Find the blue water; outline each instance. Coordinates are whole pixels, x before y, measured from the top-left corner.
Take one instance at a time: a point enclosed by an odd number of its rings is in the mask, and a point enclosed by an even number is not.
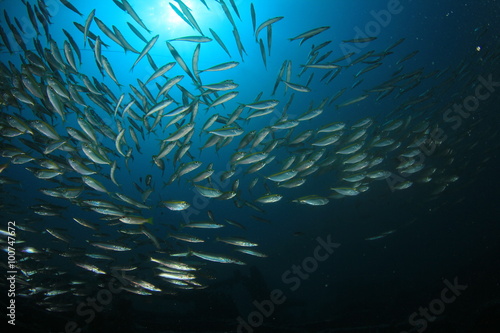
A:
[[[482,324],[498,318],[498,241],[500,212],[496,204],[498,196],[498,88],[454,129],[455,122],[445,117],[446,111],[475,93],[481,77],[500,82],[499,5],[498,1],[383,1],[291,0],[253,1],[258,25],[271,17],[285,17],[272,26],[272,49],[269,57],[266,28],[260,32],[268,58],[266,69],[253,33],[249,1],[236,1],[241,21],[226,0],[247,54],[239,55],[229,21],[217,1],[207,0],[210,11],[200,1],[184,0],[206,36],[212,28],[229,48],[230,58],[215,41],[202,44],[198,68],[203,69],[228,61],[239,61],[238,67],[226,71],[200,73],[204,85],[230,79],[239,84],[237,98],[211,109],[201,103],[189,152],[204,165],[168,186],[163,186],[180,164],[192,161],[187,154],[174,166],[174,151],[167,156],[164,172],[153,164],[151,156],[159,153],[159,142],[173,132],[174,126],[164,130],[168,117],[143,140],[139,133],[140,153],[128,133],[124,136],[133,153],[127,169],[124,158],[112,155],[118,162],[116,177],[121,189],[110,182],[108,165],[99,166],[95,176],[110,192],[120,192],[140,201],[135,184],[146,190],[145,177],[151,174],[153,192],[146,203],[153,207],[140,213],[155,220],[147,228],[160,242],[160,252],[145,235],[127,236],[116,231],[130,226],[109,224],[77,202],[45,196],[38,189],[73,184],[67,178],[80,176],[71,170],[55,178],[60,184],[35,178],[25,167],[38,167],[36,161],[21,165],[10,164],[0,176],[19,181],[18,185],[1,184],[2,230],[14,219],[18,224],[16,249],[20,268],[39,272],[30,278],[19,271],[16,324],[27,332],[62,332],[71,320],[84,332],[124,331],[143,332],[332,332],[356,331],[363,332],[491,332]],[[326,206],[301,205],[292,201],[306,195],[332,196],[332,187],[345,187],[341,162],[308,176],[305,185],[290,189],[281,188],[263,178],[280,171],[286,158],[309,146],[290,147],[284,144],[273,151],[274,161],[255,174],[245,174],[246,166],[238,166],[229,181],[219,181],[221,173],[232,169],[229,161],[243,135],[216,151],[214,146],[198,152],[209,136],[199,131],[213,113],[227,117],[241,104],[251,104],[262,91],[261,100],[276,99],[281,102],[272,114],[247,121],[237,120],[246,133],[277,123],[293,91],[280,84],[274,97],[271,93],[283,61],[292,61],[292,82],[304,86],[313,72],[309,93],[296,92],[286,116],[293,120],[345,88],[345,92],[313,120],[301,122],[290,136],[336,121],[346,122],[348,128],[366,116],[373,120],[366,141],[371,141],[390,120],[403,119],[408,127],[389,136],[407,146],[416,135],[411,129],[424,120],[447,135],[436,150],[424,157],[425,170],[436,168],[437,172],[430,183],[419,183],[414,176],[411,188],[395,191],[386,180],[370,182],[368,190],[353,197],[331,198]],[[55,0],[44,1],[51,16],[50,34],[63,53],[64,28],[74,37],[83,55],[78,71],[108,86],[117,98],[125,92],[124,104],[129,102],[130,84],[139,89],[138,79],[144,82],[154,73],[146,57],[130,70],[138,55],[117,46],[93,22],[90,29],[110,46],[101,50],[112,65],[121,88],[97,69],[94,53],[72,22],[83,24],[92,9],[108,27],[116,26],[139,52],[145,45],[126,25],[130,22],[148,39],[161,36],[149,53],[158,67],[174,60],[165,43],[169,39],[200,34],[179,18],[166,1],[129,1],[152,33],[147,32],[111,1],[72,2],[84,16],[79,16]],[[197,264],[205,289],[181,290],[162,282],[149,259],[191,249],[233,256],[245,261],[245,266],[223,264],[187,258]],[[138,269],[127,274],[162,287],[162,291],[145,297],[122,291],[116,294],[90,319],[81,309],[90,309],[87,297],[95,297],[113,277],[108,262],[82,258],[81,252],[106,254],[115,258],[114,265],[137,265]],[[414,89],[398,94],[399,86],[388,97],[377,100],[378,93],[350,106],[335,108],[396,76],[402,58],[418,49],[418,54],[404,62],[400,75],[421,70],[424,77]],[[468,288],[422,329],[408,318],[439,297],[446,283],[455,279]],[[332,82],[320,81],[327,70],[310,68],[298,78],[313,46],[332,41],[319,54],[332,51],[324,63],[355,52]],[[241,180],[236,200],[203,199],[188,180],[214,162],[213,186],[228,192],[237,178]],[[0,8],[24,27],[22,36],[29,50],[36,52],[32,40],[36,37],[47,48],[46,35],[36,36],[21,1],[1,1]],[[259,244],[257,250],[268,255],[267,259],[239,254],[215,237],[240,236]],[[372,49],[377,55],[402,38],[406,39],[381,61],[381,66],[356,78],[355,74],[370,64],[348,64]],[[247,227],[245,231],[229,225],[217,230],[187,230],[180,227],[190,221],[208,220],[208,210],[219,224],[230,218]],[[2,64],[20,70],[27,61],[12,35],[8,34],[14,53],[0,48]],[[406,146],[390,151],[382,149],[370,157],[384,157],[383,163],[371,170],[384,169],[397,175],[398,156]],[[258,204],[265,212],[237,206],[266,194],[264,183],[284,198],[273,204]],[[73,113],[67,107],[66,123],[57,115],[45,119],[63,136],[67,136],[66,127],[80,128]],[[39,216],[30,207],[43,203],[65,206],[61,217]],[[110,252],[90,246],[89,242],[118,241],[133,248],[129,252]],[[172,43],[190,69],[196,43],[177,41]],[[38,119],[27,104],[19,108],[2,105],[2,114],[17,114],[28,120]],[[178,64],[166,76],[185,75],[180,84],[195,96],[200,92]],[[185,200],[192,205],[187,211],[175,212],[159,206],[161,200]],[[183,232],[206,239],[204,244],[186,244],[167,237],[174,232]],[[2,145],[13,145],[31,155],[42,158],[18,139],[31,137],[27,133],[15,138],[2,137]],[[303,43],[287,39],[323,25],[331,28]],[[89,101],[89,105],[115,133],[119,133],[115,119]],[[99,276],[74,265],[75,260],[89,262],[108,272]],[[122,203],[86,187],[79,199],[102,199]],[[330,241],[337,245],[323,260],[318,260],[318,245]],[[66,294],[47,299],[29,289],[66,290]],[[68,245],[47,233],[46,228],[60,230],[72,240]],[[75,216],[100,226],[97,232],[74,223]],[[166,80],[160,78],[147,85],[154,97]],[[115,152],[114,141],[98,133],[99,143]],[[341,41],[367,37],[378,37],[369,43],[345,43]],[[20,251],[29,245],[44,253],[31,256]],[[169,95],[182,104],[182,92],[174,86]],[[408,107],[404,104],[427,94],[432,98]],[[276,131],[265,140],[285,138],[287,131]],[[85,288],[72,289],[70,281],[84,281]],[[2,87],[12,87],[12,77],[3,77]],[[252,191],[247,189],[255,177],[261,178]],[[327,146],[329,156],[342,146]],[[54,154],[64,159],[70,155],[59,150]],[[9,33],[9,27],[2,18],[2,30]],[[271,308],[259,307],[274,299]],[[350,89],[359,78],[363,80],[356,88]],[[1,157],[0,164],[9,162],[9,158]],[[371,239],[388,231],[388,236]],[[445,183],[446,190],[435,193]],[[442,180],[457,176],[457,181]],[[217,122],[211,129],[223,127]]]

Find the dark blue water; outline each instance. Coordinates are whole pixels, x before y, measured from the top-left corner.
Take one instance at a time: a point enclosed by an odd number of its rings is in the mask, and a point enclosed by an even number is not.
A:
[[[436,2],[398,1],[253,1],[258,25],[271,17],[285,17],[272,25],[272,46],[269,54],[266,28],[260,32],[267,56],[265,68],[252,26],[249,1],[234,1],[242,18],[238,18],[229,1],[225,1],[236,24],[247,54],[240,57],[231,25],[217,1],[207,0],[210,11],[200,1],[184,0],[206,37],[211,27],[229,48],[230,58],[215,41],[201,45],[198,68],[203,69],[228,61],[239,61],[238,67],[225,71],[200,73],[204,85],[230,79],[239,84],[237,98],[211,109],[200,103],[189,153],[203,166],[167,186],[163,185],[181,164],[193,161],[188,154],[174,164],[174,151],[166,157],[163,171],[153,164],[152,156],[159,154],[160,142],[175,130],[173,125],[165,129],[168,116],[150,134],[142,123],[144,138],[138,132],[140,152],[127,131],[124,139],[134,152],[128,162],[116,152],[114,141],[97,132],[99,144],[109,149],[109,156],[117,162],[116,178],[121,188],[109,179],[109,165],[88,164],[98,172],[94,175],[111,193],[118,192],[140,201],[147,174],[152,176],[152,193],[140,215],[153,218],[153,225],[133,226],[101,220],[103,216],[89,210],[80,200],[101,199],[124,205],[111,194],[101,193],[71,179],[82,176],[70,169],[51,180],[38,179],[25,167],[39,167],[38,161],[53,156],[64,161],[72,154],[59,150],[46,157],[23,144],[21,137],[45,148],[44,140],[26,133],[15,137],[1,136],[2,153],[12,146],[36,158],[31,163],[12,164],[9,157],[1,157],[0,164],[9,163],[1,176],[19,183],[0,185],[3,230],[9,221],[17,222],[15,250],[18,262],[15,327],[27,332],[98,332],[111,331],[166,332],[492,332],[499,320],[499,248],[498,113],[500,70],[498,2],[440,1]],[[83,24],[91,11],[109,27],[116,26],[131,45],[139,51],[146,45],[126,25],[131,22],[148,40],[159,34],[159,39],[149,53],[158,67],[175,60],[164,43],[169,39],[200,34],[176,15],[168,1],[129,1],[151,33],[144,30],[112,1],[72,2],[84,16],[80,17],[58,1],[45,0],[51,23],[48,30],[64,56],[65,28],[74,38],[83,55],[77,71],[106,85],[116,97],[126,94],[121,109],[130,101],[131,85],[137,88],[155,72],[146,57],[130,70],[138,55],[119,47],[92,22],[90,30],[110,46],[101,48],[122,87],[98,70],[93,51],[73,22]],[[276,124],[291,96],[296,94],[285,115],[293,120],[345,89],[345,93],[323,108],[321,116],[301,123],[291,132],[277,129],[263,141],[285,139],[270,155],[275,159],[255,174],[246,174],[247,165],[236,165],[233,177],[221,182],[220,175],[232,167],[230,161],[243,135],[218,150],[212,147],[199,151],[210,135],[200,132],[207,119],[215,113],[227,118],[241,104],[251,104],[262,91],[262,100],[275,99],[281,102],[269,116],[237,121],[246,133]],[[327,147],[321,160],[337,156],[336,163],[321,167],[301,187],[285,189],[264,178],[280,171],[286,158],[301,155],[315,139],[298,146],[286,145],[286,139],[335,121],[347,123],[343,141]],[[348,128],[367,116],[373,120],[364,140],[369,159],[382,158],[383,162],[367,171],[384,170],[391,172],[391,178],[352,185],[343,180],[345,165],[336,153],[356,130]],[[28,62],[4,18],[1,26],[10,42],[12,53],[2,42],[1,62],[10,72],[2,71],[2,128],[8,127],[5,115],[14,114],[29,120],[40,119],[33,105],[3,102],[16,89],[14,70],[21,72]],[[196,265],[203,289],[182,290],[162,280],[150,257],[169,258]],[[50,48],[40,22],[38,37],[21,1],[1,1],[0,7],[16,27],[15,17],[24,31],[21,36],[30,51],[37,53],[32,39],[37,38],[43,47]],[[418,136],[417,125],[428,122],[427,139],[418,156],[424,170],[406,176],[399,173],[400,155]],[[238,196],[229,201],[201,197],[189,179],[212,163],[215,171],[210,182],[199,183],[228,192],[239,178]],[[309,69],[299,77],[313,47],[326,41],[332,42],[319,51],[318,58],[331,50],[323,64],[354,52],[350,59],[337,62],[343,67],[339,75],[327,84],[326,69]],[[113,265],[138,267],[124,275],[151,283],[162,290],[139,296],[125,289],[110,293],[110,281],[126,288],[145,291],[116,276]],[[84,107],[68,100],[65,123],[57,114],[42,117],[63,137],[68,137],[66,127],[80,128],[70,103],[83,112]],[[256,242],[267,258],[243,255],[215,238],[237,236]],[[295,92],[281,83],[273,96],[275,80],[285,59],[292,63],[292,83],[305,85],[312,74],[308,93]],[[191,256],[179,259],[170,255],[191,250],[220,254],[242,259],[247,265],[213,263]],[[46,196],[39,189],[59,186],[85,187],[76,201]],[[117,122],[128,129],[128,120],[110,115],[86,98],[88,104],[117,135]],[[207,221],[209,212],[226,227],[217,230],[181,228],[190,221]],[[171,42],[190,69],[197,43],[177,41]],[[178,63],[166,76],[185,75],[180,85],[194,95],[201,93]],[[371,90],[400,75],[406,75],[386,98]],[[450,111],[479,94],[477,90],[488,95],[471,112]],[[302,205],[292,201],[309,194],[330,198],[324,206]],[[33,206],[47,203],[63,207],[59,216],[39,216]],[[106,251],[89,245],[93,242],[118,242],[132,248],[123,252]],[[160,206],[162,200],[184,200],[192,207],[177,213]],[[204,244],[190,244],[167,237],[177,231],[206,239]],[[323,25],[331,28],[302,43],[288,39]],[[394,149],[367,147],[378,135],[395,140]],[[366,186],[357,196],[338,196],[330,188]],[[284,195],[280,201],[266,205],[254,202],[268,191]],[[145,234],[125,235],[118,230],[139,230],[144,227],[159,240],[160,250]],[[95,274],[74,264],[84,262],[101,267],[107,274]],[[403,120],[405,126],[389,133],[382,130],[392,120]],[[57,75],[69,86],[71,75],[83,87],[79,75],[61,71]],[[69,244],[53,237],[45,229],[59,230],[70,238]],[[154,97],[166,80],[160,78],[147,85]],[[114,262],[86,258],[86,252],[113,256]],[[79,217],[99,226],[97,231],[83,227],[72,220]],[[368,98],[343,108],[338,105],[367,93]],[[177,86],[169,94],[179,103],[185,98]],[[77,157],[86,158],[79,143],[71,139]],[[372,42],[348,43],[342,41],[376,36]],[[357,73],[378,61],[380,67],[356,77]],[[397,191],[393,186],[409,179],[411,187]],[[361,63],[351,63],[371,50],[374,55]],[[404,37],[404,41],[378,60],[388,47]],[[245,230],[224,223],[225,218],[239,222]],[[245,202],[256,204],[263,212],[245,206]],[[45,101],[35,98],[37,104],[51,110]],[[39,254],[25,253],[28,246],[37,249]],[[53,290],[65,291],[59,296],[47,296]],[[253,190],[248,188],[255,177],[260,178]],[[245,153],[264,150],[262,145],[253,150],[245,148]],[[419,52],[408,60],[400,61],[415,50]],[[246,118],[252,112],[247,107],[240,118]],[[431,175],[428,181],[421,180],[424,173]],[[117,104],[107,95],[111,108]],[[0,284],[7,295],[8,284]],[[224,125],[216,122],[210,130]],[[32,6],[43,2],[26,1]],[[144,115],[136,105],[134,112]]]

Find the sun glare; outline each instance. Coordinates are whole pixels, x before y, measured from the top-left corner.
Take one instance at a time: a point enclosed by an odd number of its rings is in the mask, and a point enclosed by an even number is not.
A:
[[[155,24],[156,28],[158,28],[154,30],[166,30],[170,32],[177,32],[185,29],[190,27],[176,12],[171,6],[175,6],[182,14],[182,10],[179,4],[175,1],[163,0],[158,0],[156,5],[149,7],[151,21]],[[192,1],[188,0],[183,0],[183,2],[191,11],[194,15],[200,9],[198,4]]]

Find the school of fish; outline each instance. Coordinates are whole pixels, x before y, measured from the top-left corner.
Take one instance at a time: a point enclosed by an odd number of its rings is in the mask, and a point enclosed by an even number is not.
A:
[[[61,0],[64,15],[72,18],[66,29],[56,30],[45,1],[21,1],[37,37],[26,41],[20,20],[4,11],[1,27],[0,100],[2,111],[0,122],[1,151],[0,184],[4,217],[17,220],[20,277],[23,287],[20,296],[38,297],[38,303],[50,311],[65,311],[75,306],[72,297],[84,297],[90,289],[88,275],[126,272],[130,283],[124,290],[139,295],[168,294],[210,287],[212,271],[222,264],[245,265],[248,260],[266,260],[267,254],[245,235],[247,229],[257,229],[259,221],[269,222],[264,212],[280,200],[290,205],[304,205],[312,216],[317,206],[334,205],[334,201],[362,195],[375,186],[386,186],[396,194],[408,188],[422,187],[432,199],[461,181],[461,170],[472,161],[484,164],[499,130],[478,116],[465,117],[457,113],[445,113],[458,98],[469,95],[482,82],[476,73],[500,66],[499,45],[480,51],[472,49],[468,58],[444,70],[410,69],[404,67],[420,52],[400,53],[404,36],[382,49],[368,49],[377,37],[335,40],[335,23],[287,36],[296,47],[310,50],[301,63],[294,63],[272,47],[274,26],[287,24],[287,17],[260,17],[258,7],[248,2],[238,8],[233,0],[201,0],[207,11],[222,13],[234,39],[223,38],[212,29],[198,24],[199,15],[180,0],[171,1],[168,8],[193,30],[193,36],[166,37],[149,30],[141,16],[127,0],[113,0],[117,12],[125,13],[129,19],[121,28],[108,25],[97,8],[87,13],[79,11],[76,1]],[[275,83],[271,91],[255,92],[240,79],[239,69],[252,49],[257,49]],[[359,106],[389,101],[393,107],[384,114],[374,114],[351,123],[336,120],[337,115]],[[196,195],[239,208],[240,216],[213,214],[209,204],[200,209],[191,199]],[[223,60],[203,70],[197,66],[205,44],[218,43],[221,53],[210,58]],[[110,46],[123,48],[124,59],[130,60],[128,69],[118,68],[105,56]],[[296,197],[292,189],[320,180],[313,193]],[[368,45],[363,51],[342,54],[331,46],[339,43],[347,46]],[[468,144],[462,144],[480,124],[484,138]],[[123,85],[115,73],[129,71],[136,84]],[[153,165],[138,179],[132,176],[136,163]],[[192,60],[182,56],[178,48],[186,43],[194,46]],[[81,71],[81,65],[94,66],[102,75],[101,79]],[[230,156],[225,169],[216,169],[219,152]],[[81,232],[90,232],[86,247],[74,246]],[[284,57],[276,74],[269,66],[270,57]],[[150,229],[157,224],[169,225],[169,234],[156,234]],[[348,87],[328,89],[342,76],[348,77]],[[214,241],[227,247],[219,253],[204,250]],[[22,196],[36,197],[38,204],[24,207]],[[152,69],[146,80],[137,71],[139,64]],[[212,71],[228,77],[220,82],[208,81]],[[301,110],[294,106],[294,100],[309,100],[309,107]],[[38,193],[22,193],[22,185],[38,186]],[[191,195],[176,196],[179,186],[191,188]],[[363,82],[369,73],[376,73],[377,85]],[[478,44],[488,31],[483,27],[476,32]],[[392,234],[393,230],[365,239],[371,241]],[[72,276],[63,284],[56,276]],[[251,40],[240,37],[253,30]],[[159,62],[156,53],[169,55]],[[449,127],[460,123],[461,129],[454,131]],[[355,98],[342,97],[355,90]],[[52,36],[61,34],[65,37],[56,41]],[[197,214],[188,215],[191,208],[199,210]],[[124,190],[132,183],[136,191]],[[161,210],[165,220],[155,218]],[[455,99],[440,99],[454,93]],[[220,228],[231,229],[220,236]],[[62,229],[61,223],[75,225]]]

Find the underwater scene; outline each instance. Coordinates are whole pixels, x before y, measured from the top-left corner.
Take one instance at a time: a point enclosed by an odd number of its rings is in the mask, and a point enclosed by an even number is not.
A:
[[[499,205],[500,1],[334,0],[0,0],[0,222],[2,332],[55,332],[60,333],[145,332],[498,332],[500,325],[500,210]]]

